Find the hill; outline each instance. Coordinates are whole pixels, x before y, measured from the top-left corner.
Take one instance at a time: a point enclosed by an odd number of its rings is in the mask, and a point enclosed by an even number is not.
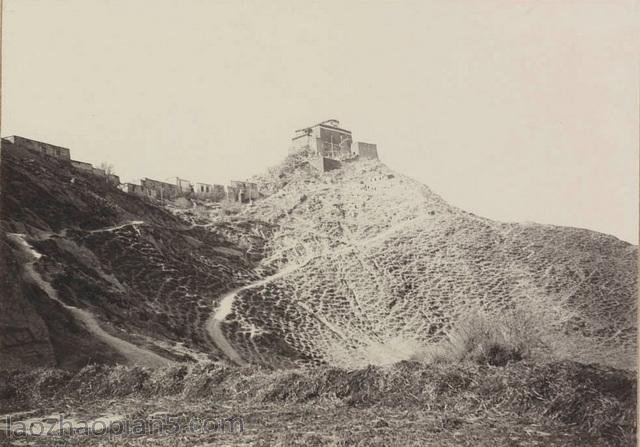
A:
[[[470,214],[450,205],[424,185],[392,171],[377,161],[358,161],[321,176],[306,168],[297,154],[261,182],[279,187],[276,192],[243,213],[249,219],[263,219],[277,228],[268,244],[270,256],[263,261],[277,270],[287,269],[287,274],[239,291],[233,300],[232,312],[225,320],[229,337],[241,357],[251,362],[310,361],[356,367],[424,355],[424,348],[444,339],[455,330],[458,323],[473,313],[489,319],[510,313],[534,323],[538,340],[563,358],[634,368],[636,341],[636,288],[637,248],[614,237],[588,230],[537,224],[500,223]]]
[[[230,222],[210,230],[188,224],[161,207],[121,191],[93,175],[73,168],[63,161],[34,152],[14,150],[3,141],[1,172],[2,249],[0,271],[2,287],[0,299],[4,311],[0,317],[0,355],[2,366],[51,365],[80,367],[91,362],[119,362],[147,364],[146,360],[131,358],[128,351],[138,345],[171,361],[194,359],[192,351],[209,353],[216,359],[218,351],[207,336],[204,325],[219,294],[256,277],[254,266],[262,241]],[[236,239],[232,242],[224,233],[231,231]],[[120,340],[133,345],[124,348]]]
[[[91,361],[126,361],[127,353],[109,335],[156,353],[170,361],[228,358],[239,364],[254,363],[276,366],[327,364],[356,367],[430,356],[438,345],[450,339],[469,316],[485,320],[507,315],[525,322],[540,348],[557,357],[634,369],[637,247],[594,231],[546,225],[495,222],[454,208],[424,185],[388,169],[379,161],[355,161],[322,175],[309,165],[309,153],[294,153],[256,180],[269,195],[253,205],[209,211],[201,204],[179,212],[122,192],[97,178],[46,155],[15,150],[5,146],[2,153],[2,197],[3,257],[5,320],[3,328],[5,364],[81,365]]]
[[[577,228],[495,222],[454,208],[424,185],[392,171],[378,161],[354,160],[329,173],[317,173],[305,152],[291,153],[281,164],[254,178],[265,196],[251,205],[180,200],[163,204],[126,194],[98,177],[39,153],[17,150],[3,140],[0,162],[0,366],[0,410],[20,424],[48,424],[63,417],[70,422],[68,433],[48,434],[46,441],[76,445],[213,444],[306,445],[634,445],[636,432],[635,369],[637,247],[607,235]],[[213,417],[221,424],[241,418],[247,430],[241,435],[191,425]],[[146,428],[138,432],[115,430],[118,423],[142,421]],[[0,423],[0,444],[11,444],[15,431]],[[88,422],[104,425],[106,433],[88,433],[77,427]],[[159,419],[173,421],[170,434],[153,426]],[[22,437],[25,443],[42,441],[41,435]]]

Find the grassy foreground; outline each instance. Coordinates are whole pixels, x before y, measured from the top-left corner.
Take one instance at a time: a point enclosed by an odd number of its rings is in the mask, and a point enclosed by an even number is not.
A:
[[[103,420],[105,429],[88,433],[77,425],[63,433],[53,433],[48,436],[22,436],[0,433],[0,445],[140,446],[145,445],[185,446],[204,445],[532,445],[635,445],[636,421],[636,378],[632,372],[566,361],[539,363],[524,361],[501,366],[464,362],[455,365],[403,362],[384,367],[371,367],[351,371],[329,367],[289,370],[272,370],[254,367],[240,368],[218,363],[170,367],[157,370],[120,366],[89,366],[77,371],[42,369],[27,371],[0,371],[0,407],[2,414],[17,413],[12,421],[28,419],[53,422],[61,413],[74,422]]]

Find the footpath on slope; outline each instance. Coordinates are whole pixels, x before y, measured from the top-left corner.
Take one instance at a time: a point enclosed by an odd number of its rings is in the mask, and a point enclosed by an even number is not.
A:
[[[231,313],[236,296],[243,291],[259,287],[281,278],[303,267],[312,261],[327,254],[323,252],[307,258],[301,263],[289,265],[277,273],[231,291],[224,295],[208,320],[206,326],[209,335],[215,344],[231,361],[240,366],[245,366],[249,364],[237,351],[226,337],[222,329],[222,325]],[[423,216],[419,216],[399,223],[383,230],[374,236],[358,242],[353,243],[340,249],[330,251],[333,253],[355,250],[360,246],[366,246],[372,242],[377,241],[423,218]],[[310,313],[330,330],[342,338],[344,338],[339,329],[333,325],[321,316],[315,314],[303,303],[295,303],[300,307]]]
[[[207,330],[211,338],[221,351],[231,360],[237,365],[244,366],[249,365],[235,349],[225,336],[221,326],[232,310],[233,304],[238,294],[243,291],[261,286],[287,275],[307,264],[310,259],[300,264],[293,264],[272,275],[242,287],[236,289],[224,295],[220,301],[219,305],[207,322]]]
[[[155,368],[171,365],[173,362],[155,353],[112,335],[101,328],[96,318],[89,311],[65,304],[59,298],[55,289],[33,267],[42,254],[36,251],[26,240],[24,234],[13,233],[7,235],[20,246],[24,254],[30,259],[25,265],[25,270],[31,280],[35,283],[46,293],[48,297],[61,305],[92,334],[98,339],[111,347],[125,358],[131,364]],[[119,228],[138,223],[133,222],[119,226]],[[101,231],[112,231],[118,227],[111,227]]]

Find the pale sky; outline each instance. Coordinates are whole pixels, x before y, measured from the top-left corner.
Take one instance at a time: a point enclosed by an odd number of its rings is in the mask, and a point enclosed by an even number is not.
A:
[[[276,163],[286,155],[293,130],[333,117],[354,132],[354,139],[377,143],[381,159],[393,169],[422,181],[451,204],[499,221],[530,221],[589,228],[638,244],[638,3],[633,1],[599,0],[366,1],[53,0],[4,0],[3,31],[2,136],[16,134],[71,148],[72,158],[93,163],[112,162],[122,179],[179,177],[213,184],[246,178]]]

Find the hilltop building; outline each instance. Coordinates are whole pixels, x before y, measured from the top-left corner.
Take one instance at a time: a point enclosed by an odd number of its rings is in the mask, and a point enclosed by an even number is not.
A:
[[[295,150],[304,148],[309,149],[317,155],[337,160],[345,159],[351,157],[352,131],[341,128],[339,121],[332,119],[314,125],[309,127],[296,130],[292,142],[292,148]]]
[[[377,146],[374,144],[357,141],[353,143],[351,131],[340,127],[339,120],[331,119],[306,128],[296,130],[292,140],[292,151],[304,149],[309,150],[316,156],[311,161],[311,165],[323,172],[339,168],[342,162],[357,159],[378,159]]]
[[[359,157],[363,159],[378,159],[377,146],[374,144],[357,141],[352,146],[352,148]]]

